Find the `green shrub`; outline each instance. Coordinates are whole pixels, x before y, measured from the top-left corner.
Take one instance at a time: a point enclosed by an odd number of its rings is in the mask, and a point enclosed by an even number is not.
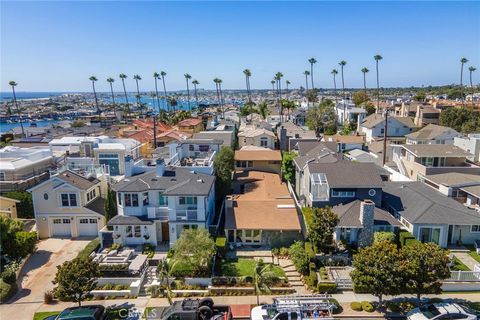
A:
[[[319,282],[317,286],[317,291],[320,293],[335,293],[337,288],[336,284],[332,282]]]
[[[366,293],[370,293],[368,289],[365,287],[354,283],[354,287],[353,289],[354,293],[360,293],[364,294]]]
[[[175,252],[173,248],[171,248],[167,253],[167,258],[173,258]]]
[[[318,287],[317,286],[318,281],[317,276],[315,272],[311,272],[308,276],[304,277],[304,280],[310,290],[314,290]]]
[[[334,299],[330,299],[330,302],[334,305],[333,314],[337,314],[342,313],[343,309],[338,301],[339,300]]]
[[[17,249],[18,256],[23,258],[30,254],[35,250],[35,246],[37,241],[37,233],[35,232],[20,231],[15,234],[15,241]]]
[[[282,257],[288,257],[289,255],[289,248],[283,247],[281,247],[279,251],[279,256]]]
[[[399,232],[399,238],[400,246],[402,247],[406,246],[410,246],[420,242],[409,232],[404,230]]]
[[[309,242],[305,242],[305,251],[310,261],[313,261],[315,258],[315,253],[312,244]]]
[[[96,238],[94,239],[88,243],[86,247],[80,251],[77,257],[85,258],[89,257],[92,252],[96,252],[100,246],[100,242],[99,238]]]
[[[363,310],[362,305],[360,302],[351,302],[350,306],[352,310],[357,311],[361,311]]]
[[[370,302],[366,301],[362,301],[361,304],[363,310],[367,312],[372,312],[376,309],[374,307]]]
[[[304,244],[300,241],[296,241],[290,246],[289,251],[289,256],[291,259],[295,267],[298,272],[304,275],[307,275],[309,271],[309,259],[306,253],[304,248]]]
[[[1,274],[0,276],[3,281],[8,284],[12,284],[16,283],[16,272],[14,268],[9,268],[7,267]]]
[[[218,255],[221,257],[225,257],[227,250],[227,240],[225,236],[218,236],[215,241],[215,243]]]
[[[398,313],[402,310],[401,309],[399,305],[400,304],[393,301],[387,301],[386,304],[386,306],[391,312]]]
[[[395,234],[392,232],[388,232],[380,231],[374,233],[374,243],[385,241],[387,241],[393,243],[395,242]]]
[[[14,293],[16,289],[16,284],[9,284],[3,281],[3,279],[0,279],[0,303],[3,303],[7,301]]]
[[[403,312],[408,312],[414,309],[415,307],[415,306],[412,302],[408,301],[402,301],[399,306],[401,310],[405,311]]]

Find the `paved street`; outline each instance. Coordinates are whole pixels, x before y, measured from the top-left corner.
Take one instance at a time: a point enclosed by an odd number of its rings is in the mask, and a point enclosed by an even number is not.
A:
[[[0,306],[0,319],[31,319],[33,315],[43,304],[43,296],[44,292],[53,288],[52,281],[56,272],[56,267],[64,262],[75,258],[80,251],[89,243],[89,239],[74,240],[68,239],[59,239],[51,238],[38,242],[36,251],[27,261],[19,278],[21,282],[21,287],[16,295],[6,304]],[[23,316],[19,318],[19,313]]]

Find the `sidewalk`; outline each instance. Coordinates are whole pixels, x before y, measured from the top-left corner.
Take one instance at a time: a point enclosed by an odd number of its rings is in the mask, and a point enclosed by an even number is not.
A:
[[[480,263],[470,256],[468,252],[459,251],[452,252],[452,254],[456,257],[472,271],[474,270],[474,266],[476,265],[480,265]]]

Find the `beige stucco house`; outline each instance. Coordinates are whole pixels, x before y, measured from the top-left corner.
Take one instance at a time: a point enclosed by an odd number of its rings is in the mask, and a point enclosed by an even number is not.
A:
[[[98,231],[105,225],[104,212],[104,199],[107,189],[107,185],[105,176],[101,176],[97,178],[90,176],[85,177],[71,171],[67,170],[28,190],[32,194],[37,230],[39,238],[60,237],[67,237],[98,236]]]
[[[276,137],[273,132],[266,129],[249,129],[239,132],[238,135],[239,147],[250,146],[265,147],[263,148],[275,149],[275,145]]]
[[[6,216],[10,218],[17,218],[17,210],[16,205],[21,201],[1,196],[0,197],[0,215],[2,215]]]

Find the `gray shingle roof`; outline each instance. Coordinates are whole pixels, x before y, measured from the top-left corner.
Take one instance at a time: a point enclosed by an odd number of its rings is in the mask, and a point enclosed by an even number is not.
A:
[[[179,195],[204,196],[208,195],[215,181],[215,177],[210,175],[199,173],[195,173],[185,168],[171,167],[167,167],[163,176],[159,177],[156,174],[156,169],[136,176],[129,177],[112,186],[112,189],[117,192],[139,192],[151,190],[161,190],[166,195]]]
[[[85,206],[86,208],[103,215],[105,214],[105,199],[98,197],[98,198],[91,202]]]
[[[353,162],[346,160],[338,160],[335,162],[330,162],[326,163],[318,162],[310,162],[308,165],[310,173],[325,173],[330,187],[337,188],[371,188],[382,187],[384,184],[381,178],[379,169],[374,163],[367,163]]]
[[[389,182],[384,185],[382,196],[384,205],[389,205],[402,215],[408,222],[412,223],[443,224],[469,225],[480,223],[480,214],[471,209],[469,209],[453,199],[443,195],[439,192],[428,186],[420,182]]]
[[[361,200],[356,200],[349,203],[336,206],[332,207],[332,211],[336,213],[339,219],[338,227],[356,227],[361,228],[362,226],[360,219]],[[374,225],[389,225],[399,227],[401,226],[401,223],[397,220],[388,212],[382,209],[375,207],[374,212]]]
[[[453,145],[433,144],[416,144],[412,145],[403,145],[403,147],[418,157],[464,157],[471,156],[470,153],[458,147]]]
[[[382,115],[378,114],[371,114],[371,115],[367,117],[362,121],[361,126],[367,128],[372,128],[381,123],[384,122],[385,118]],[[411,117],[395,117],[391,116],[393,117],[389,117],[389,119],[394,119],[398,121],[404,125],[410,128],[412,128],[416,127]]]
[[[82,190],[87,190],[91,188],[100,182],[99,180],[93,177],[87,178],[84,177],[73,172],[69,170],[67,170],[55,176],[55,177],[65,182]]]
[[[299,141],[297,142],[298,152],[299,156],[304,156],[308,154],[308,153],[313,154],[317,149],[317,152],[323,148],[325,148],[329,149],[333,152],[337,151],[336,150],[336,144],[335,142],[331,142],[309,141]]]
[[[123,225],[150,225],[154,223],[146,217],[136,216],[131,216],[117,215],[110,219],[107,224],[108,226]]]
[[[459,133],[455,130],[449,127],[441,126],[433,124],[428,124],[428,125],[417,131],[406,135],[405,136],[410,139],[417,140],[415,139],[424,140],[430,140],[434,139],[440,135],[444,133],[450,132],[458,134]]]

